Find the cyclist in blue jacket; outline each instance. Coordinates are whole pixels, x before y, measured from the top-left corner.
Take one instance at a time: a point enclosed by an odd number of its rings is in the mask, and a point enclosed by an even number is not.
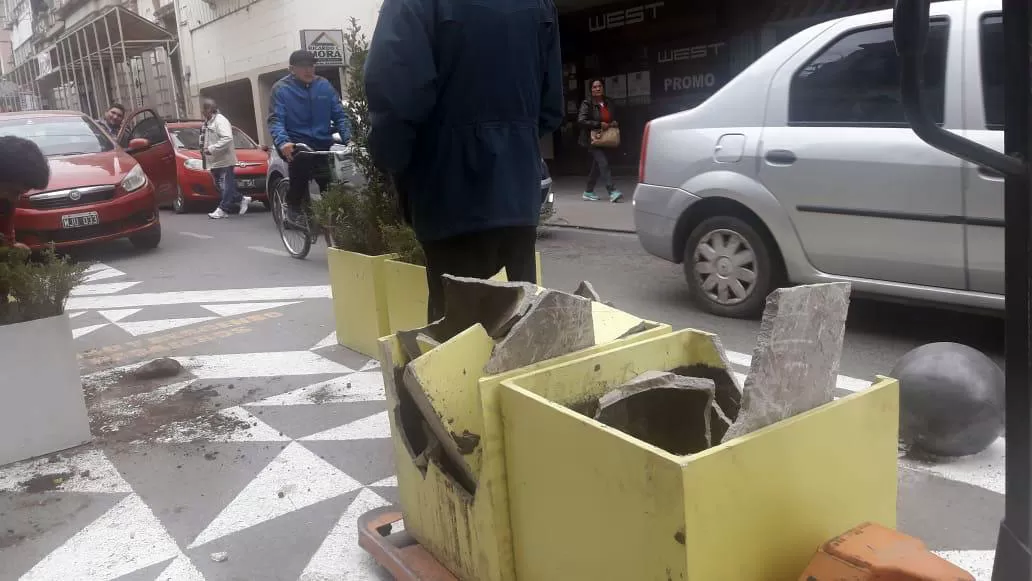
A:
[[[288,163],[290,187],[287,196],[288,220],[296,222],[308,194],[308,185],[311,179],[316,179],[321,189],[327,187],[328,171],[321,171],[317,164],[325,163],[325,159],[313,156],[301,156],[294,158],[295,143],[303,143],[318,151],[328,150],[334,144],[333,133],[338,133],[343,143],[350,141],[350,125],[339,95],[328,80],[315,74],[316,59],[314,54],[303,49],[291,53],[289,60],[289,74],[275,83],[272,89],[268,126],[277,150]]]

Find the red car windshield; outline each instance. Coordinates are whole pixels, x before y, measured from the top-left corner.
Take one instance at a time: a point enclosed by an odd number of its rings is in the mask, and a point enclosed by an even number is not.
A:
[[[177,149],[196,150],[200,150],[200,140],[201,134],[200,127],[187,127],[185,128],[169,128],[174,143]],[[237,128],[233,128],[234,140],[234,147],[237,149],[259,149],[259,146],[246,134]]]
[[[36,144],[47,157],[100,153],[113,150],[115,146],[109,137],[91,121],[85,117],[61,116],[52,117],[32,117],[0,120],[0,135],[12,135],[30,140]]]

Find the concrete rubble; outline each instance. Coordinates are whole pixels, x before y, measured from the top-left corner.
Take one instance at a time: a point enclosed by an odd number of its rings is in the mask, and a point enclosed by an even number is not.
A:
[[[722,440],[727,441],[831,402],[839,368],[851,287],[847,282],[802,286],[777,290],[768,297],[756,348],[752,357],[750,371],[745,382],[741,411]]]
[[[649,371],[618,388],[609,392],[599,399],[599,408],[593,419],[676,455],[687,455],[700,452],[712,446],[711,415],[715,406],[715,384],[713,380],[695,377],[687,377],[668,372]]]
[[[588,296],[545,289],[529,284],[444,276],[445,317],[420,329],[398,332],[398,338],[406,361],[410,362],[475,325],[481,325],[494,342],[493,350],[483,370],[484,375],[494,375],[588,348],[595,344],[592,297],[598,297],[589,283],[582,283],[577,292]],[[428,442],[419,459],[422,465],[434,460],[468,490],[475,490],[475,476],[463,457],[478,446],[479,434],[453,433],[435,410],[434,406],[409,362],[400,375],[398,383],[421,418],[420,431]]]
[[[160,358],[151,361],[138,367],[132,371],[133,377],[140,380],[146,380],[175,377],[182,371],[183,367],[177,360],[170,358]]]

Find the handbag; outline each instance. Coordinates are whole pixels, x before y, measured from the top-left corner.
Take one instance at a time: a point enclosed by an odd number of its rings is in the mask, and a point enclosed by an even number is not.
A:
[[[591,144],[593,147],[606,148],[617,148],[620,144],[620,132],[618,127],[610,127],[604,130],[595,130],[591,132]]]

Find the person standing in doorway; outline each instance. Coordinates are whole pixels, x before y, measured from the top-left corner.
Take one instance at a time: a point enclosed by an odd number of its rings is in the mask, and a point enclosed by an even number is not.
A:
[[[208,215],[213,219],[227,218],[235,209],[242,215],[248,211],[251,197],[241,196],[236,187],[235,174],[235,167],[237,163],[232,126],[226,117],[219,112],[216,101],[207,97],[202,102],[202,112],[204,119],[201,135],[201,148],[206,168],[211,171],[215,184],[220,194],[220,203],[217,209]]]
[[[562,77],[558,19],[553,0],[493,0],[487,3],[460,0],[384,0],[364,70],[370,120],[369,153],[380,168],[392,175],[405,212],[426,254],[430,321],[443,317],[443,274],[488,279],[505,266],[510,281],[536,283],[535,236],[541,204],[539,139],[557,130],[563,117]]]
[[[101,119],[96,122],[113,138],[117,137],[120,131],[125,115],[126,109],[121,103],[113,103],[104,114]]]
[[[590,84],[591,97],[582,102],[578,116],[578,122],[581,127],[580,144],[588,149],[592,158],[592,164],[583,196],[583,200],[596,201],[600,199],[594,192],[597,181],[601,177],[608,192],[610,201],[616,203],[622,201],[623,194],[614,187],[609,161],[605,149],[591,145],[591,132],[618,126],[613,106],[610,100],[604,95],[604,85],[602,79],[594,79]]]

